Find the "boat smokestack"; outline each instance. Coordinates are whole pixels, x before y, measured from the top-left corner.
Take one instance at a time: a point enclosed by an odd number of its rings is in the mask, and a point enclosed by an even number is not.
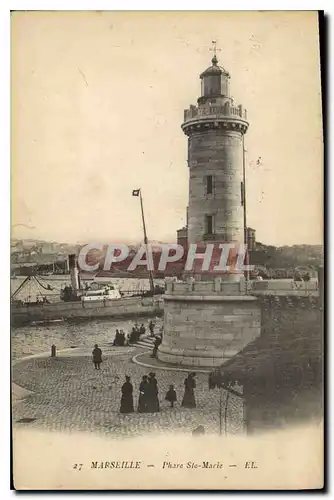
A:
[[[76,293],[79,289],[79,275],[76,256],[75,254],[70,254],[68,257],[68,263],[71,281],[72,290]]]

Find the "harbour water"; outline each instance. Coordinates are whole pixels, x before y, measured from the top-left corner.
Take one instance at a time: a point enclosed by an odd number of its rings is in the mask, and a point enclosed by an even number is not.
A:
[[[123,329],[125,333],[129,332],[134,324],[134,320],[115,320],[100,319],[83,322],[73,324],[66,321],[47,325],[40,325],[16,327],[12,327],[11,332],[11,350],[13,359],[15,359],[34,354],[50,351],[51,345],[55,344],[58,349],[77,347],[93,347],[96,342],[102,346],[113,342],[115,334],[116,328]],[[118,286],[120,290],[131,291],[149,290],[149,281],[144,279],[139,280],[131,278],[127,278],[121,279],[113,278],[107,281]],[[44,285],[49,283],[54,290],[45,292],[45,294],[50,301],[59,301],[59,292],[62,287],[69,283],[69,278],[61,276],[54,277],[46,277],[42,280]],[[24,300],[30,298],[31,301],[35,300],[37,286],[28,284],[28,286],[18,293],[17,299]],[[11,281],[11,294],[15,291],[25,278],[21,277]],[[162,318],[154,318],[157,333],[162,323]],[[140,318],[138,320],[139,325],[143,322],[147,329],[149,320]],[[38,289],[37,295],[44,290]]]
[[[67,322],[33,326],[15,327],[11,328],[11,351],[13,360],[26,356],[51,351],[51,345],[56,345],[57,349],[61,349],[75,347],[84,347],[93,348],[94,344],[96,343],[102,346],[113,342],[115,334],[116,328],[123,329],[125,333],[129,332],[134,324],[134,320],[108,320],[93,320],[88,322],[72,324]],[[162,322],[162,317],[152,319],[156,326],[155,331],[158,332]],[[147,330],[150,319],[138,318],[138,324],[143,323]]]
[[[72,324],[65,321],[48,325],[41,325],[13,327],[11,333],[13,359],[50,350],[52,344],[56,345],[58,349],[67,348],[74,346],[91,347],[96,343],[103,345],[113,341],[116,328],[122,329],[127,333],[131,330],[134,320],[97,319],[91,321]],[[61,288],[70,283],[69,277],[65,276],[44,277],[41,281],[46,285],[50,283],[52,291],[46,291],[31,283],[21,290],[16,298],[26,300],[30,297],[31,302],[35,300],[38,294],[45,294],[50,301],[59,301],[59,293]],[[130,292],[149,290],[149,281],[145,279],[123,278],[112,278],[107,281],[117,286],[123,291]],[[287,289],[291,295],[291,286],[296,286],[292,280],[273,280],[271,284],[277,288],[276,294],[285,293]],[[298,282],[297,286],[305,289],[304,294],[311,293],[306,288],[314,288],[316,281],[312,279],[309,284]],[[11,281],[12,293],[16,290],[25,278],[19,277]],[[157,332],[162,322],[162,318],[156,318]],[[142,320],[147,328],[148,320],[139,318],[139,324]],[[164,280],[154,280],[158,284],[164,285]],[[296,293],[301,294],[301,292],[296,290]]]

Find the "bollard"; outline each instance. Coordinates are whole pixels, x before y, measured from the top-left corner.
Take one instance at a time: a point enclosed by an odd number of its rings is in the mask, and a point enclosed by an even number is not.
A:
[[[51,347],[51,357],[56,357],[56,347],[57,346],[53,345]]]

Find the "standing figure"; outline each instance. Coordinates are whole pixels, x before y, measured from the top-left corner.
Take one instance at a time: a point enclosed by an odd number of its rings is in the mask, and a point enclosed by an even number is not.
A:
[[[100,348],[99,348],[97,344],[95,344],[92,352],[94,367],[95,365],[95,369],[100,370],[100,365],[102,361],[102,352]]]
[[[139,393],[138,408],[138,412],[141,413],[145,413],[147,412],[148,390],[148,378],[145,374],[142,378],[142,382],[140,384]]]
[[[157,381],[155,377],[155,373],[151,372],[150,374],[149,372],[148,385],[147,410],[148,412],[153,413],[159,412],[160,410],[158,395],[158,388]]]
[[[169,401],[171,405],[171,408],[173,408],[175,403],[177,399],[176,392],[174,388],[174,385],[170,385],[165,397],[166,401]]]
[[[196,405],[194,392],[194,388],[196,388],[195,375],[197,374],[193,373],[190,373],[186,378],[184,381],[185,389],[184,396],[182,402],[182,407],[191,408],[196,408]]]
[[[150,335],[153,337],[154,335],[154,329],[155,325],[152,321],[152,319],[149,324]]]
[[[122,393],[120,409],[121,414],[122,413],[130,413],[134,412],[133,401],[133,387],[130,381],[130,377],[126,375],[126,382],[123,384],[121,389]]]
[[[116,346],[120,345],[119,344],[119,331],[117,328],[116,331],[113,345]]]
[[[144,335],[146,331],[144,324],[141,324],[140,329],[139,328],[140,335]]]
[[[152,357],[154,357],[155,358],[157,354],[158,348],[162,342],[162,341],[161,337],[156,337],[156,338],[153,349]]]
[[[136,331],[135,327],[133,327],[131,332],[130,335],[130,343],[134,343],[138,340]]]

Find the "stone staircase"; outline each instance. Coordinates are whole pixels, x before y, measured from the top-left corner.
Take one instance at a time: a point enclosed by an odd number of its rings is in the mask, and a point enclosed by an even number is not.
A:
[[[148,350],[153,350],[155,339],[155,337],[151,337],[147,335],[144,335],[139,339],[137,343],[133,344],[132,345],[144,348]]]

